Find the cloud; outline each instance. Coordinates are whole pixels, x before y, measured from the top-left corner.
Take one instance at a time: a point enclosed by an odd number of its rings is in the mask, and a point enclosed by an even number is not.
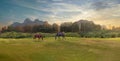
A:
[[[81,14],[83,10],[82,9],[81,7],[76,5],[65,3],[57,3],[59,2],[52,3],[48,5],[47,5],[49,2],[46,3],[38,6],[37,4],[32,4],[31,6],[31,3],[28,3],[24,1],[18,1],[15,3],[14,4],[24,7],[33,9],[39,11],[47,12],[51,13],[46,15],[44,14],[42,15],[47,17],[45,18],[47,18],[51,17],[55,19],[56,17],[56,19],[60,18],[58,19],[65,18],[63,19],[70,17],[72,17],[74,15]],[[39,2],[41,2],[41,0],[36,0]],[[35,17],[34,14],[32,17],[36,18]],[[62,1],[63,0],[61,0],[61,1]],[[46,1],[45,0],[45,2],[46,2]],[[21,5],[21,3],[22,3],[22,4]],[[31,16],[30,15],[30,17],[31,17]],[[36,15],[36,17],[37,17],[37,16]]]
[[[120,9],[119,11],[120,5],[120,4],[116,4],[114,7],[103,9],[96,11],[95,9],[94,13],[96,14],[92,15],[94,16],[90,18],[92,19],[97,23],[106,25],[111,24],[118,26],[120,21],[120,14],[119,16],[120,12]]]
[[[36,0],[37,3],[47,3],[47,1],[45,0]]]
[[[99,0],[95,1],[93,3],[93,1],[87,4],[89,4],[89,9],[98,10],[102,10],[115,7],[118,3],[119,5],[118,0]]]
[[[69,11],[73,11],[71,12],[75,11],[73,12],[78,11],[80,11],[81,8],[79,6],[71,4],[61,2],[59,3],[57,2],[49,4],[51,3],[45,0],[44,2],[45,2],[47,3],[41,4],[33,4],[32,2],[30,3],[29,1],[29,3],[26,1],[21,1],[23,0],[19,1],[21,0],[14,2],[12,3],[23,7],[30,8],[35,10],[49,12],[54,12],[52,13],[56,12]],[[44,1],[40,0],[36,0],[36,1],[41,2],[42,2]],[[61,0],[54,0],[57,1],[63,1]]]
[[[60,2],[64,0],[51,0],[55,2]]]
[[[102,10],[100,9],[110,8],[110,5],[107,3],[101,2],[97,2],[92,4],[92,8],[96,10]]]
[[[112,24],[114,24],[111,22],[115,21],[113,22],[119,22],[120,18],[120,8],[119,10],[120,6],[120,0],[84,0],[86,1],[80,0],[73,0],[75,1],[69,0],[33,0],[35,1],[31,0],[30,1],[29,3],[27,0],[15,0],[17,1],[12,1],[11,3],[21,7],[28,8],[30,9],[32,13],[24,14],[23,16],[32,18],[33,19],[37,18],[40,19],[52,22],[60,22],[58,23],[65,21],[76,21],[80,19],[86,19],[95,21],[96,23],[103,24],[107,24],[108,22]],[[34,2],[31,2],[32,1]],[[37,13],[34,13],[35,12]]]

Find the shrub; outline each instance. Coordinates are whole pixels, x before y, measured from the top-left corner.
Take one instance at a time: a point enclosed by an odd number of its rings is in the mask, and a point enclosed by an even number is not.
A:
[[[81,36],[77,33],[66,33],[64,34],[68,37],[79,37]]]
[[[2,33],[0,36],[2,38],[25,38],[32,37],[32,34],[28,33],[15,32],[5,32],[7,33]]]

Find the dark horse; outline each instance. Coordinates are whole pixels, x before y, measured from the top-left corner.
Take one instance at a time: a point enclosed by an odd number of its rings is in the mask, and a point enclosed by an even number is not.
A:
[[[63,32],[58,32],[55,36],[55,40],[58,38],[56,37],[61,38],[59,37],[65,38],[65,33]]]
[[[41,38],[43,41],[44,36],[40,34],[35,34],[34,37],[34,39],[38,38],[39,40]]]

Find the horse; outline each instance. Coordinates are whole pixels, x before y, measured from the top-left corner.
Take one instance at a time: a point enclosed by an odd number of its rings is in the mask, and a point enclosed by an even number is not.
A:
[[[60,38],[60,37],[65,38],[65,33],[63,32],[58,32],[57,34],[56,32],[55,39],[56,41],[57,37]]]
[[[33,39],[37,39],[36,38],[40,39],[40,37],[43,41],[44,36],[40,34],[35,34]]]

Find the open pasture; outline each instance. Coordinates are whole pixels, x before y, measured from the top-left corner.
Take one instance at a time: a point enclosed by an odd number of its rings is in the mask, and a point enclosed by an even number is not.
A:
[[[65,39],[64,40],[60,39],[56,40],[52,37],[47,37],[43,40],[45,41],[29,38],[15,39],[0,39],[0,61],[120,61],[120,38],[84,38],[72,37],[68,37]]]

